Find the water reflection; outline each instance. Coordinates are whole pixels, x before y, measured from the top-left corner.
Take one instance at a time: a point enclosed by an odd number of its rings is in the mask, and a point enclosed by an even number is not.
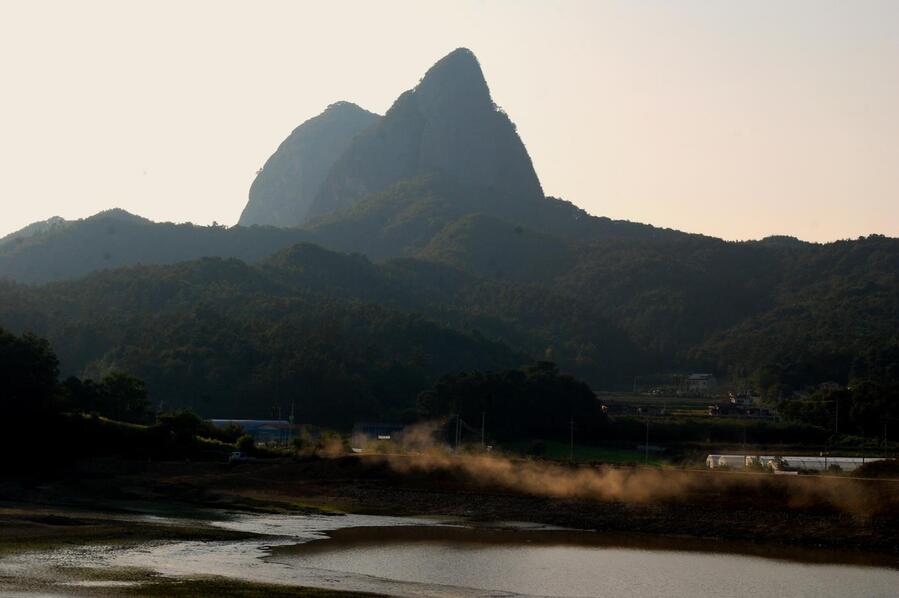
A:
[[[573,532],[444,527],[370,528],[348,528],[330,533],[330,539],[276,550],[270,560],[297,570],[331,571],[343,575],[352,588],[384,591],[386,579],[398,584],[391,590],[402,594],[403,584],[419,584],[432,590],[439,588],[462,595],[608,596],[642,598],[661,596],[697,598],[731,596],[895,597],[899,586],[899,571],[883,566],[894,562],[851,553],[764,547],[666,538],[615,537]]]
[[[717,598],[729,596],[881,597],[899,596],[899,568],[895,559],[843,552],[731,543],[709,540],[612,535],[512,523],[475,525],[433,520],[359,515],[337,516],[310,516],[219,513],[221,519],[205,523],[260,535],[250,540],[153,542],[130,546],[82,546],[9,555],[0,560],[0,576],[50,578],[62,568],[141,569],[169,576],[220,576],[251,581],[416,597],[580,596]],[[72,586],[58,586],[61,594],[71,593]]]

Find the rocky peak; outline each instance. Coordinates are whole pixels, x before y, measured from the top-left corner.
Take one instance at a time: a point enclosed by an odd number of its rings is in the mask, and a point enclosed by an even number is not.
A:
[[[495,107],[491,99],[489,89],[478,61],[474,54],[466,48],[459,48],[440,60],[428,70],[414,91],[420,107],[425,113],[433,116],[464,113],[494,111]]]
[[[497,196],[509,200],[543,198],[542,189],[527,152],[508,116],[494,105],[478,61],[470,50],[461,47],[447,55],[430,68],[417,86],[401,95],[380,122],[358,135],[333,167],[309,211],[313,217],[345,208],[404,179],[437,173],[448,176],[469,187],[488,189]]]
[[[347,148],[358,133],[375,123],[380,117],[350,102],[340,101],[331,104],[319,115],[298,126],[281,144],[260,170],[250,188],[249,200],[239,220],[239,225],[272,225],[282,227],[294,227],[304,223],[310,206],[332,166]]]

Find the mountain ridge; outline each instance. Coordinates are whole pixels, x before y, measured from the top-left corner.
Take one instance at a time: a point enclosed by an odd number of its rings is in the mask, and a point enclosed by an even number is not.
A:
[[[340,101],[331,104],[320,114],[302,123],[283,141],[257,174],[249,190],[249,199],[238,221],[238,225],[271,225],[285,227],[298,226],[305,222],[308,211],[330,169],[358,133],[378,121],[381,117],[350,102]]]

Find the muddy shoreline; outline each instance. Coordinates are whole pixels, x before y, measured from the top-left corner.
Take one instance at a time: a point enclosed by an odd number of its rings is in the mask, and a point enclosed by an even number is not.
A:
[[[220,463],[142,463],[111,460],[90,462],[48,480],[6,480],[0,483],[0,556],[21,551],[83,545],[134,545],[143,542],[241,540],[259,536],[201,524],[207,512],[310,514],[345,513],[446,518],[493,526],[498,522],[521,521],[595,532],[620,544],[636,537],[636,543],[714,552],[737,552],[762,556],[797,554],[799,560],[845,562],[870,560],[899,569],[899,482],[845,479],[801,481],[826,484],[831,495],[851,495],[857,508],[849,512],[821,498],[797,500],[793,487],[798,481],[774,476],[734,478],[721,483],[719,478],[691,478],[691,492],[674,500],[626,502],[540,496],[519,492],[455,471],[398,472],[378,459],[346,457],[333,459],[311,458],[299,461],[245,463],[232,468]],[[172,589],[173,580],[153,578],[151,571],[134,572],[139,585],[116,588],[68,588],[65,593],[93,595],[189,595],[189,584],[218,584],[214,579],[177,580],[182,585]],[[285,595],[283,586],[267,594],[259,584],[249,584],[227,595]],[[670,471],[671,483],[682,483],[681,476],[705,476],[706,472]],[[183,519],[184,523],[160,525],[146,513]],[[22,586],[22,580],[0,579],[0,590]],[[294,595],[346,596],[341,592],[302,594],[303,588],[290,588]],[[336,532],[337,539],[358,532]]]
[[[299,461],[247,463],[232,467],[219,463],[141,463],[117,461],[96,461],[41,484],[0,485],[0,500],[19,504],[100,508],[113,512],[140,508],[141,504],[166,505],[174,513],[203,507],[251,512],[343,512],[405,516],[453,517],[475,521],[526,521],[582,530],[693,538],[712,543],[722,540],[857,550],[899,558],[899,480],[799,479],[784,476],[720,474],[676,470],[663,472],[674,485],[693,478],[693,490],[675,499],[637,502],[606,501],[540,496],[514,491],[452,471],[398,472],[376,458],[343,457],[334,459],[312,458]],[[811,496],[792,492],[800,484],[826,487],[827,491]],[[827,500],[829,496],[852,497],[854,509],[839,508]]]
[[[708,550],[715,550],[715,542],[730,541],[812,548],[829,548],[877,554],[899,560],[899,481],[834,479],[799,480],[778,476],[736,476],[725,484],[706,482],[707,472],[674,471],[666,472],[676,484],[681,476],[700,476],[699,490],[673,500],[641,502],[603,501],[539,496],[509,491],[455,472],[398,473],[375,459],[341,458],[272,465],[254,464],[211,478],[207,491],[239,495],[263,501],[295,501],[348,512],[406,516],[456,517],[474,521],[523,521],[612,534],[631,534],[688,538],[708,543]],[[857,497],[858,508],[851,511],[836,507],[821,497],[811,499],[791,490],[798,484],[818,484],[828,484],[830,494]],[[192,492],[190,484],[182,490]]]

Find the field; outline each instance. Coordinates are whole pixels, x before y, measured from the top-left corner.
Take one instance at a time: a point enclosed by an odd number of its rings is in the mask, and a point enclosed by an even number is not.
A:
[[[582,445],[575,443],[573,453],[574,462],[589,462],[613,464],[634,464],[645,463],[646,455],[642,450]],[[543,445],[544,449],[540,456],[547,459],[561,461],[569,460],[572,453],[570,445],[560,441],[544,441]],[[527,455],[532,447],[531,443],[522,442],[504,443],[502,447],[505,451],[521,455]],[[655,451],[650,451],[648,465],[660,465],[667,461]]]
[[[657,396],[645,394],[621,393],[601,393],[597,396],[604,404],[608,405],[613,409],[624,406],[629,408],[648,407],[652,409],[664,409],[667,415],[694,417],[699,416],[708,416],[708,406],[715,403],[720,402],[725,399],[718,397],[697,397]]]

